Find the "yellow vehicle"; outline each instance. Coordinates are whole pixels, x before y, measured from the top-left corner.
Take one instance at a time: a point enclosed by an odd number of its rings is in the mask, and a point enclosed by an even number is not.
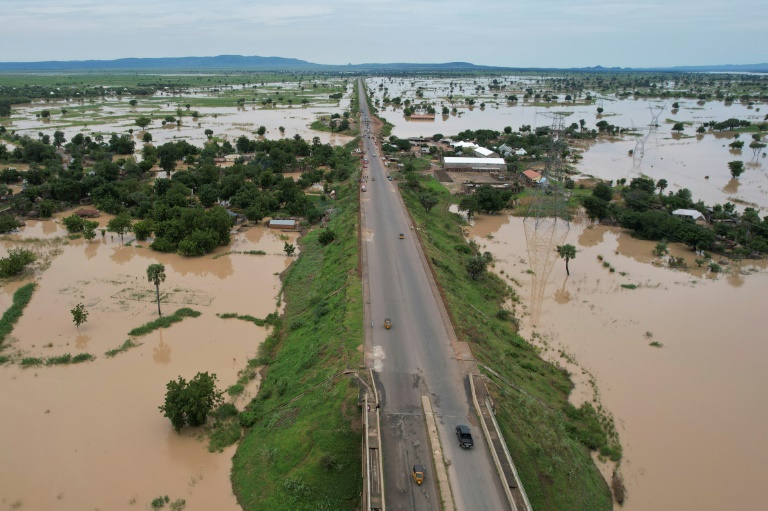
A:
[[[404,233],[400,233],[399,235],[399,239],[404,239]]]
[[[423,465],[417,464],[413,466],[412,472],[412,476],[415,481],[418,485],[421,485],[425,477],[426,469]]]
[[[388,318],[387,317],[384,321],[384,325],[386,329],[390,329],[391,327],[391,320]]]

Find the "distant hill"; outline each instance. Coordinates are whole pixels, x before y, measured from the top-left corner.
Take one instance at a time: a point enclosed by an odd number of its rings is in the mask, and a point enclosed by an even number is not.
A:
[[[221,55],[209,57],[131,58],[111,60],[53,61],[33,62],[0,62],[0,71],[38,71],[131,70],[232,70],[253,71],[286,70],[370,72],[381,71],[403,71],[501,71],[505,70],[550,71],[564,70],[564,68],[524,68],[485,66],[464,62],[432,63],[377,63],[351,64],[344,66],[319,64],[292,58],[231,55]],[[640,71],[703,72],[768,72],[768,63],[756,64],[660,67],[656,68],[607,68],[600,66],[576,68],[566,68],[573,71],[596,71],[617,72]]]

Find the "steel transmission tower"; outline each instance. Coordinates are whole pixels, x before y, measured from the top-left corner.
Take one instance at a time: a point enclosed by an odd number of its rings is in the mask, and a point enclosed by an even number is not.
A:
[[[565,116],[561,114],[546,112],[540,114],[551,119],[550,136],[550,143],[541,182],[536,187],[527,208],[524,223],[529,263],[532,274],[531,316],[534,324],[538,322],[540,314],[547,283],[553,267],[558,258],[556,247],[563,244],[570,228],[565,184],[566,174],[566,165],[564,158],[568,148],[565,138],[564,122]]]

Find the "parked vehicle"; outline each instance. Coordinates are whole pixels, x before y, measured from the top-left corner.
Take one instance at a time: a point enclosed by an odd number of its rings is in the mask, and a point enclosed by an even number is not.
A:
[[[385,329],[390,329],[391,327],[391,320],[388,318],[387,317],[384,321],[384,325]]]

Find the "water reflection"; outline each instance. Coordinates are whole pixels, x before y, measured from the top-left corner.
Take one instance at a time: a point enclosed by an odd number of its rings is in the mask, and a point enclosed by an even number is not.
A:
[[[160,364],[166,365],[170,363],[171,348],[168,344],[164,342],[162,328],[159,332],[159,341],[157,346],[153,348],[153,357],[154,361]]]
[[[84,253],[87,259],[90,260],[94,258],[98,252],[99,247],[100,243],[98,242],[90,241],[85,243],[85,248]]]
[[[565,304],[569,302],[571,298],[571,294],[566,288],[566,284],[568,280],[568,276],[566,276],[560,289],[556,290],[554,296],[555,301],[559,304]]]
[[[87,349],[88,345],[91,340],[91,336],[89,335],[88,335],[81,334],[76,337],[75,344],[76,348],[80,349],[81,350]]]

